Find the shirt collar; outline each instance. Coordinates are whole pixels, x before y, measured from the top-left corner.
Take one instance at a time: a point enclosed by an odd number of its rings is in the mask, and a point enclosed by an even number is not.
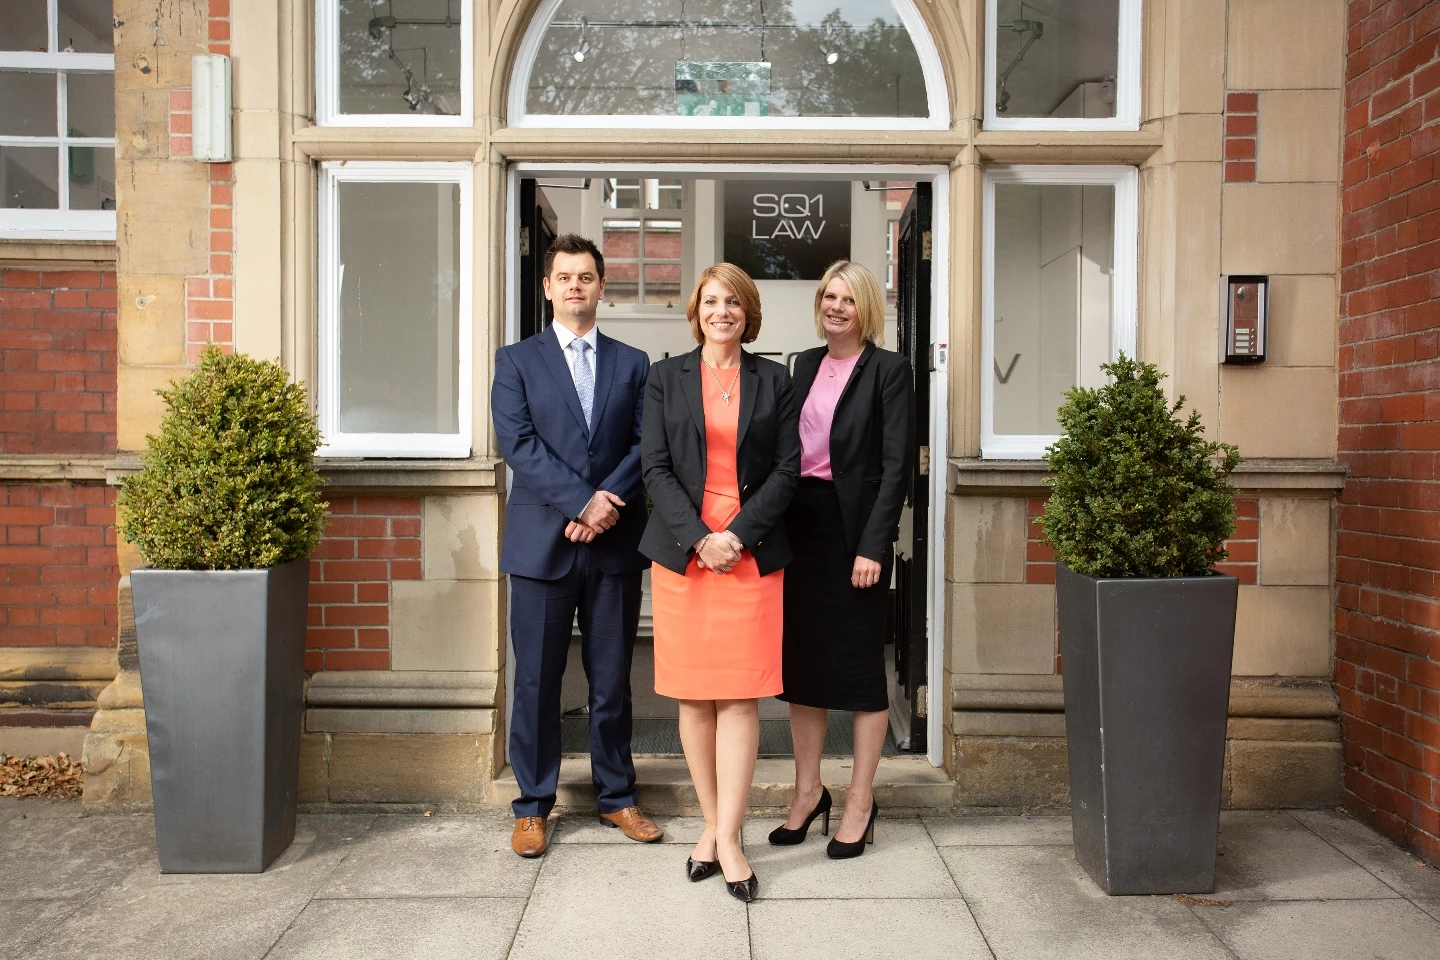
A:
[[[562,352],[568,350],[569,345],[578,337],[564,325],[552,320],[552,326],[560,348]],[[583,337],[577,338],[584,340],[590,347],[592,351],[596,351],[598,344],[598,324],[591,327]]]

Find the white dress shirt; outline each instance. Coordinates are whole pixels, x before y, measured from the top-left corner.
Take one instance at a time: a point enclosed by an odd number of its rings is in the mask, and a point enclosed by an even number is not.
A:
[[[584,336],[577,338],[575,334],[564,325],[558,322],[552,322],[552,326],[572,377],[572,384],[575,376],[574,367],[576,359],[569,345],[576,339],[584,340],[590,348],[583,356],[589,366],[593,381],[596,370],[596,351],[598,343],[598,325],[592,325]]]

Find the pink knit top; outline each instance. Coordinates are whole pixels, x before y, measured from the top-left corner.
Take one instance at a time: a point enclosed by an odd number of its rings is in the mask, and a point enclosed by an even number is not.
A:
[[[828,354],[822,359],[814,382],[806,399],[799,418],[799,431],[802,448],[801,463],[801,476],[833,480],[830,453],[830,437],[835,411],[839,400],[861,354],[857,353],[843,360],[834,360]]]

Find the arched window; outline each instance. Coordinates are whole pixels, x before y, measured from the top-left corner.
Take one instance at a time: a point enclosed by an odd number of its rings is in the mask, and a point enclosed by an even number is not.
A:
[[[929,129],[949,126],[943,75],[933,44],[910,0],[550,0],[540,10],[521,47],[510,104],[511,124],[532,126],[863,127]]]

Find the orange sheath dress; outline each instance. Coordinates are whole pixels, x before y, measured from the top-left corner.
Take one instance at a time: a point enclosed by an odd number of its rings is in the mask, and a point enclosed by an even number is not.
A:
[[[655,690],[661,696],[693,700],[750,699],[776,695],[783,690],[781,663],[783,623],[783,569],[762,577],[748,549],[733,569],[723,575],[700,567],[692,555],[684,577],[658,564],[652,564],[651,576],[655,658]],[[706,435],[707,467],[701,517],[712,531],[723,531],[740,510],[736,460],[739,413],[739,379],[727,405],[722,401],[720,386],[708,375],[702,377]]]

